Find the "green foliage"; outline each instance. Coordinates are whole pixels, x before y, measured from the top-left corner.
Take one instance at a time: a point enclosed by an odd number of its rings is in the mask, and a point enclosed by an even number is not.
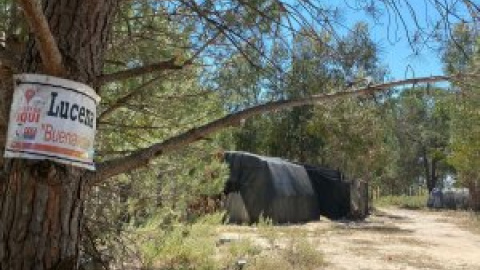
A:
[[[368,96],[362,100],[350,99],[317,106],[306,106],[278,112],[266,114],[247,120],[241,130],[237,130],[234,137],[237,149],[268,155],[284,157],[298,162],[324,165],[343,169],[348,175],[366,177],[369,168],[377,164],[373,152],[385,152],[372,149],[382,136],[381,128],[376,128],[380,122],[378,110]],[[266,79],[258,80],[255,76],[247,84],[261,90],[262,96],[274,99],[301,98],[316,94],[328,93],[343,89],[347,78],[358,81],[358,86],[364,85],[363,78],[369,75],[380,81],[385,74],[385,69],[378,65],[376,45],[371,41],[365,24],[359,23],[353,28],[352,32],[338,40],[332,39],[327,31],[319,34],[321,41],[306,34],[308,30],[303,28],[293,41],[294,50],[290,52],[279,46],[273,52],[272,60],[279,65],[290,67],[286,77],[280,80],[274,72],[266,75]],[[278,83],[264,84],[265,80]],[[372,166],[366,168],[364,160]],[[332,53],[340,50],[341,54]],[[256,72],[250,68],[250,73]],[[235,103],[234,100],[226,101]],[[370,170],[376,170],[379,166]]]
[[[451,109],[452,117],[452,130],[454,131],[450,140],[450,146],[451,152],[448,157],[449,161],[457,170],[460,175],[460,179],[464,180],[467,183],[480,178],[478,171],[480,164],[480,134],[480,88],[476,79],[462,86],[462,93],[457,94],[452,100],[452,105]]]
[[[213,136],[170,155],[165,155],[152,161],[144,168],[118,176],[93,190],[86,208],[87,224],[92,234],[93,244],[109,245],[109,253],[120,262],[134,256],[135,250],[124,249],[124,239],[129,237],[122,232],[129,232],[150,222],[152,218],[159,219],[165,228],[175,223],[188,222],[187,208],[189,204],[201,195],[219,194],[223,189],[228,170],[222,162],[216,158],[216,153],[228,144],[228,140],[221,140],[229,135],[226,133]],[[225,113],[218,95],[202,86],[199,81],[200,69],[192,67],[172,72],[155,72],[105,85],[101,89],[102,102],[99,112],[97,143],[97,162],[126,155],[139,148],[144,148],[221,117]],[[110,73],[168,60],[174,57],[178,65],[192,56],[190,36],[193,30],[190,23],[180,24],[174,23],[166,16],[159,16],[169,7],[162,5],[152,6],[150,2],[139,2],[121,5],[119,19],[113,27],[117,34],[113,36],[111,47],[104,73]],[[93,250],[90,244],[88,249]]]
[[[190,203],[194,201],[201,195],[221,194],[228,173],[228,169],[225,164],[216,158],[214,150],[217,146],[204,142],[194,147],[185,149],[175,155],[171,155],[155,161],[146,170],[138,170],[125,175],[118,176],[115,182],[109,182],[94,189],[86,207],[87,223],[93,242],[86,243],[85,247],[92,256],[99,256],[95,251],[95,245],[108,248],[105,252],[111,256],[111,263],[118,264],[127,263],[139,254],[147,261],[154,255],[159,244],[147,248],[142,245],[129,246],[130,241],[136,242],[137,236],[137,228],[149,228],[156,231],[148,237],[168,238],[172,231],[174,234],[168,245],[173,245],[180,241],[180,227],[190,230],[185,224],[190,222],[187,210]],[[178,261],[187,260],[186,256],[193,256],[189,260],[204,264],[209,262],[198,262],[204,255],[197,253],[203,250],[191,250],[187,247],[182,247],[177,258],[172,255],[175,251],[169,247],[161,252],[170,252],[172,266]],[[198,224],[219,224],[221,219],[220,214],[216,216],[198,220]]]
[[[393,129],[395,139],[400,147],[397,149],[398,157],[396,174],[398,178],[407,180],[406,185],[413,184],[419,177],[425,185],[430,189],[439,184],[446,175],[450,174],[452,170],[446,162],[446,155],[448,150],[449,130],[450,118],[445,101],[451,96],[451,92],[447,89],[437,88],[428,85],[425,87],[420,87],[405,89],[400,93],[398,97],[391,100],[391,112],[395,120],[390,127]]]
[[[312,122],[312,126],[318,133],[323,134],[325,146],[321,154],[322,163],[334,168],[339,168],[346,174],[351,177],[363,177],[369,179],[384,174],[384,166],[389,159],[386,151],[387,147],[384,142],[385,133],[383,120],[380,117],[381,108],[372,102],[365,102],[361,105],[356,98],[343,100],[328,106],[316,108],[317,112]]]
[[[452,39],[447,42],[446,49],[443,56],[443,60],[445,64],[444,70],[448,73],[467,72],[471,72],[471,67],[475,57],[473,57],[478,49],[476,47],[476,39],[478,38],[478,34],[476,35],[473,28],[476,27],[465,23],[458,23],[453,27]]]
[[[203,224],[195,224],[191,226],[186,226],[178,223],[167,231],[162,231],[162,228],[151,223],[143,229],[147,232],[145,240],[141,244],[142,259],[144,266],[148,269],[215,269],[216,262],[212,256],[215,252],[215,238],[211,226]]]
[[[472,204],[473,208],[477,210],[480,209],[480,174],[478,169],[480,165],[480,89],[478,76],[467,77],[464,81],[454,84],[455,93],[448,102],[450,111],[452,133],[449,142],[450,151],[448,155],[448,162],[455,168],[459,182],[470,189]],[[460,44],[453,44],[453,40],[448,46],[444,58],[447,71],[453,73],[462,72],[460,73],[478,74],[480,65],[480,41],[478,32],[464,24],[458,24],[455,28],[455,41]]]

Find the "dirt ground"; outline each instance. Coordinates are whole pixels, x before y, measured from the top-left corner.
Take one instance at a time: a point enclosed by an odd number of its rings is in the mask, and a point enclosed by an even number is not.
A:
[[[317,245],[324,253],[328,264],[326,269],[336,270],[351,269],[385,270],[392,269],[444,269],[448,270],[461,269],[480,269],[480,236],[459,227],[454,216],[449,216],[442,212],[433,212],[391,209],[382,209],[376,214],[367,219],[366,222],[337,224],[338,230],[327,231],[324,238],[320,238]],[[325,226],[319,222],[306,225],[308,226]]]
[[[323,220],[298,226],[287,226],[291,238],[297,234],[306,237],[313,246],[324,254],[325,265],[318,269],[339,270],[398,270],[428,269],[435,270],[480,269],[480,234],[472,232],[460,226],[462,221],[455,214],[451,215],[446,212],[420,211],[397,209],[381,209],[362,222],[332,222]],[[258,232],[252,231],[240,233],[237,229],[235,233],[223,231],[235,238],[255,238],[256,242],[264,245],[268,245]],[[277,244],[282,242],[277,237]],[[282,226],[277,230],[282,230]]]

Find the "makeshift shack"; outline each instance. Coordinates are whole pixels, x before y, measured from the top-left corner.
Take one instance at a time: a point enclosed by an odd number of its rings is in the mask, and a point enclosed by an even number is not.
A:
[[[318,197],[320,210],[321,215],[333,219],[349,218],[352,219],[360,219],[365,218],[368,214],[368,191],[367,184],[360,180],[346,180],[340,171],[336,170],[308,165],[304,165],[309,176],[311,182]]]
[[[257,222],[262,217],[271,219],[274,223],[288,223],[303,222],[318,219],[320,215],[317,197],[304,167],[276,158],[265,157],[243,152],[227,152],[224,157],[230,167],[230,177],[226,185],[227,200],[226,207],[230,222],[239,223],[248,223]]]
[[[230,223],[248,223],[257,222],[260,217],[270,218],[274,223],[293,223],[317,220],[322,215],[332,219],[349,218],[364,218],[368,211],[366,189],[366,184],[358,181],[345,181],[340,172],[333,170],[306,165],[292,163],[279,158],[266,157],[244,152],[229,151],[225,153],[225,159],[230,168],[230,176],[225,189],[227,196],[226,208]]]

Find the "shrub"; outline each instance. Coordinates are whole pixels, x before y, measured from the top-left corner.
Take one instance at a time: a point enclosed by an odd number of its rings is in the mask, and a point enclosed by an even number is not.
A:
[[[190,225],[178,223],[173,225],[167,229],[155,226],[148,229],[144,228],[144,233],[145,237],[140,246],[144,267],[147,269],[166,269],[170,270],[181,269],[217,269],[215,260],[211,254],[215,254],[215,235],[214,226],[209,225],[219,220],[218,216],[205,218],[200,222]]]

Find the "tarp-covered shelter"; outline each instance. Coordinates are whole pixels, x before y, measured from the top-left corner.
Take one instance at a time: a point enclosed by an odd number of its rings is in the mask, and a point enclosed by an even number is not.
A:
[[[302,222],[318,219],[320,215],[317,196],[313,188],[306,170],[303,166],[291,163],[278,158],[265,157],[243,152],[227,152],[224,157],[230,167],[230,177],[227,182],[225,191],[228,195],[227,204],[227,210],[230,222],[243,223],[257,222],[260,217],[270,218],[277,223]]]
[[[368,211],[366,188],[366,184],[359,181],[345,181],[341,173],[335,170],[299,164],[292,163],[279,158],[266,157],[244,152],[229,151],[225,153],[225,159],[230,168],[230,176],[225,189],[227,196],[226,207],[230,222],[239,223],[246,223],[257,222],[261,216],[272,219],[274,223],[292,223],[316,220],[322,215],[332,219],[337,219],[350,217],[361,218],[365,217]]]
[[[320,210],[321,215],[333,219],[349,218],[358,219],[365,218],[368,214],[368,189],[366,183],[357,179],[347,180],[340,171],[326,168],[308,165],[304,165],[316,193],[318,197]]]
[[[343,181],[340,171],[316,167],[308,165],[304,165],[305,169],[306,169],[315,191],[319,202],[320,211],[322,215],[334,219],[338,219],[347,216],[350,210],[350,183]]]

